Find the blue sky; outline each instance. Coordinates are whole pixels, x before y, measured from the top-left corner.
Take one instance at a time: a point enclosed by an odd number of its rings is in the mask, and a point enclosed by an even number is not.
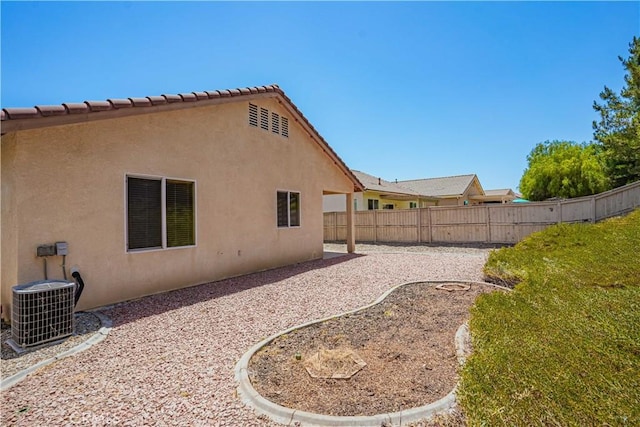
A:
[[[1,2],[1,106],[18,107],[253,86],[278,83],[349,167],[391,180],[410,179],[476,173],[485,189],[516,188],[527,164],[526,156],[537,143],[556,138],[584,142],[592,139],[593,102],[605,85],[617,90],[622,87],[624,70],[616,57],[628,55],[628,45],[634,35],[640,35],[640,2],[160,2]]]

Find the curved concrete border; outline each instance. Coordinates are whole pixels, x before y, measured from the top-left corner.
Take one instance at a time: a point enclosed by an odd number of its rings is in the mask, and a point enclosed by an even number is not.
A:
[[[102,325],[100,329],[85,341],[57,355],[33,365],[13,375],[2,380],[0,384],[0,391],[4,391],[21,381],[29,375],[40,368],[59,360],[83,351],[104,340],[112,329],[112,321],[106,316],[97,312],[90,312],[99,319]]]
[[[372,303],[356,309],[337,315],[304,323],[273,335],[250,348],[237,363],[235,369],[235,378],[238,383],[238,394],[243,402],[254,409],[257,414],[265,415],[274,421],[289,425],[297,421],[305,426],[362,426],[378,427],[384,423],[399,425],[433,417],[434,415],[450,411],[455,403],[455,395],[456,387],[444,397],[430,404],[397,412],[380,414],[371,416],[331,416],[292,409],[274,403],[261,396],[252,386],[248,373],[248,365],[251,358],[257,351],[281,335],[318,323],[364,310],[380,303],[391,293],[402,286],[419,283],[437,284],[444,283],[458,283],[487,285],[506,290],[511,289],[489,283],[475,281],[453,280],[424,280],[403,283],[388,290]],[[469,336],[469,325],[465,323],[458,328],[455,335],[456,355],[460,364],[464,364],[467,352],[465,347],[465,343]]]

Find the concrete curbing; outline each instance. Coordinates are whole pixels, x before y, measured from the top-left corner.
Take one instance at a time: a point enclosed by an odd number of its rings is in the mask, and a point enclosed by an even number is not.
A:
[[[112,321],[106,316],[97,312],[92,312],[100,321],[102,325],[100,329],[85,341],[68,350],[48,359],[46,359],[23,370],[11,376],[4,379],[0,382],[0,391],[4,391],[8,389],[24,379],[30,374],[43,367],[62,359],[86,350],[96,344],[104,340],[112,329]]]
[[[427,283],[431,284],[452,283],[477,284],[487,285],[502,289],[511,290],[500,286],[485,282],[453,280],[426,280],[403,283],[393,287],[385,292],[372,303],[359,308],[336,315],[304,323],[273,335],[253,346],[243,355],[236,365],[235,370],[235,378],[238,383],[238,394],[243,403],[254,409],[258,415],[264,415],[277,422],[288,425],[298,422],[301,426],[318,427],[333,426],[338,427],[343,426],[378,427],[384,423],[390,423],[394,425],[400,425],[430,418],[437,414],[449,412],[455,404],[455,395],[456,387],[444,397],[430,404],[397,412],[380,414],[371,416],[332,416],[301,411],[285,407],[272,402],[261,396],[253,387],[249,378],[248,365],[251,358],[257,351],[281,335],[318,323],[364,310],[380,303],[391,293],[402,286],[418,283]],[[464,365],[468,352],[466,344],[469,339],[469,325],[465,323],[458,328],[455,337],[456,356],[460,365]]]

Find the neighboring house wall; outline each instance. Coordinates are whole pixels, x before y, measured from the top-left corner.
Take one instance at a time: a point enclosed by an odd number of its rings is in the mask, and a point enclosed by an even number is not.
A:
[[[343,194],[329,194],[323,196],[323,212],[346,212],[346,196]],[[354,209],[357,211],[366,210],[367,207],[366,202],[363,198],[363,192],[355,192],[354,195]]]
[[[13,285],[43,279],[43,259],[35,257],[37,245],[62,241],[68,242],[67,268],[78,266],[86,285],[78,309],[85,309],[256,271],[319,258],[323,256],[323,191],[352,193],[354,182],[339,169],[277,98],[260,98],[251,102],[289,118],[289,138],[248,125],[248,102],[242,101],[13,132],[3,135],[1,142],[2,216],[2,248],[1,273],[3,317],[9,319]],[[128,252],[126,246],[126,177],[130,175],[171,178],[195,182],[196,218],[196,246]],[[277,190],[300,192],[301,227],[277,228]],[[60,257],[50,257],[48,261],[49,279],[61,279]]]
[[[416,203],[416,207],[422,207],[435,206],[437,202],[435,201],[417,200],[392,200],[381,197],[379,193],[370,191],[358,192],[354,193],[354,198],[356,211],[364,211],[368,210],[369,203],[369,199],[378,201],[379,209],[383,209],[383,206],[387,204],[393,204],[395,209],[408,209],[412,208],[412,203]],[[325,195],[323,198],[323,212],[343,212],[346,210],[345,195],[335,195]]]

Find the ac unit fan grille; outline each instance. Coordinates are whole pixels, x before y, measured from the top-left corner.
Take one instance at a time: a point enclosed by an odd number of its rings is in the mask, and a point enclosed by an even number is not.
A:
[[[41,281],[13,287],[12,330],[12,340],[20,347],[28,347],[63,338],[72,335],[74,330],[74,302],[75,286],[74,282],[58,281]]]

